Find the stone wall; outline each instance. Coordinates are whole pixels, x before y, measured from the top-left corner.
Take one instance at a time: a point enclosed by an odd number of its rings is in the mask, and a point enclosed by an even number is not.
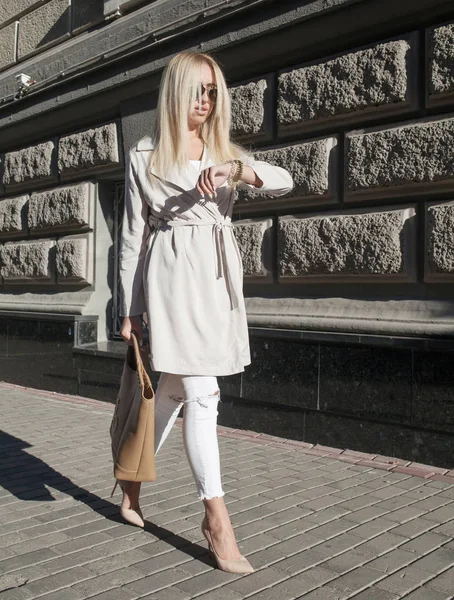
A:
[[[235,208],[239,238],[247,284],[260,283],[264,299],[254,292],[246,301],[255,324],[260,324],[259,314],[274,314],[274,326],[285,326],[283,296],[314,297],[314,318],[319,297],[337,296],[338,291],[329,284],[344,284],[343,295],[357,282],[361,284],[360,297],[369,298],[380,285],[380,296],[392,299],[398,282],[400,298],[414,297],[414,290],[432,286],[431,298],[435,298],[442,289],[433,284],[454,284],[454,237],[452,233],[454,186],[454,54],[454,26],[452,22],[428,28],[425,32],[411,31],[336,55],[324,57],[305,64],[299,64],[240,83],[232,88],[233,130],[241,143],[252,144],[254,157],[287,168],[293,176],[294,188],[288,195],[275,198],[239,188]],[[389,320],[388,333],[403,333],[408,314],[404,305],[397,302],[381,319]],[[346,326],[346,317],[354,330],[354,320],[368,318],[373,329],[374,302],[370,302],[366,312],[358,312],[357,305],[339,321],[338,329]],[[429,302],[421,302],[420,320],[426,323],[426,335],[435,334],[437,317]],[[301,311],[300,328],[308,328],[310,308]],[[298,327],[298,309],[295,303],[292,314],[294,326]],[[452,320],[444,316],[445,332],[452,330]],[[309,327],[318,327],[313,318]],[[278,291],[285,284],[285,292]]]
[[[95,215],[98,199],[98,185],[95,180],[86,180],[98,174],[118,169],[122,161],[116,121],[6,153],[1,163],[0,178],[4,187],[4,193],[0,200],[0,293],[8,289],[10,285],[22,286],[24,293],[44,284],[49,294],[55,293],[62,286],[92,289],[94,282],[94,237],[96,232]],[[99,273],[100,287],[107,274]]]
[[[1,3],[0,8],[0,70],[10,67],[15,63],[42,52],[50,47],[60,43],[71,36],[76,34],[103,21],[104,17],[103,7],[103,0],[92,0],[88,2],[84,0],[25,0],[11,1],[7,0]]]

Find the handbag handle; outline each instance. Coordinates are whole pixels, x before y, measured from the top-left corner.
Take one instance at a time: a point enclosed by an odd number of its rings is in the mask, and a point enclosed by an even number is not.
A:
[[[135,355],[137,371],[139,382],[143,391],[145,397],[146,388],[151,391],[153,397],[153,390],[150,378],[143,364],[140,348],[137,335],[135,331],[131,331],[131,336],[133,343]]]

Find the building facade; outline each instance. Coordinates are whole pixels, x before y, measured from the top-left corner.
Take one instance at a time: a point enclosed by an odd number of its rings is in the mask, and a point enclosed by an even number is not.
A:
[[[446,0],[381,0],[230,1],[0,0],[0,379],[33,387],[115,401],[125,348],[118,335],[118,251],[124,187],[124,157],[133,144],[149,132],[153,122],[161,73],[171,56],[185,48],[213,53],[224,68],[231,93],[234,137],[258,157],[288,168],[296,185],[289,196],[271,199],[241,191],[235,206],[235,232],[242,253],[253,362],[242,374],[221,379],[220,423],[319,444],[400,457],[447,467],[454,465],[454,83],[454,7]]]

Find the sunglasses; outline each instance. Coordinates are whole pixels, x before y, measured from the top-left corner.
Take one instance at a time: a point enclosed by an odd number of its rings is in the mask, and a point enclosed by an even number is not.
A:
[[[216,84],[212,83],[214,84],[200,84],[201,96],[202,96],[207,92],[208,97],[211,102],[216,102],[217,96],[217,88]]]

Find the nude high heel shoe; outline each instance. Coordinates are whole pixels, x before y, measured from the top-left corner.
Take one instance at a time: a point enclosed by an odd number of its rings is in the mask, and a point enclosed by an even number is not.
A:
[[[241,558],[233,560],[228,560],[220,558],[216,552],[212,540],[211,535],[206,523],[206,517],[204,517],[201,527],[202,532],[208,543],[209,549],[213,554],[219,568],[224,571],[231,573],[240,574],[253,573],[254,571],[253,567],[245,557],[241,555]]]
[[[143,519],[143,515],[140,508],[136,509],[128,509],[121,506],[120,509],[120,514],[125,521],[131,524],[139,527],[144,528],[145,524]],[[122,482],[117,479],[115,484],[110,497],[112,497],[116,488],[118,484],[124,494]]]

